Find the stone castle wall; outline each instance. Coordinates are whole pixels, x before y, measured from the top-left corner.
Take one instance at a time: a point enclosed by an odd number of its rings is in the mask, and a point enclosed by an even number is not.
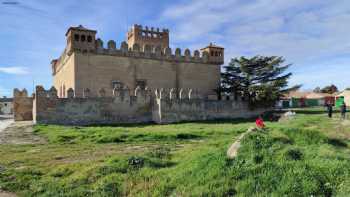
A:
[[[33,120],[33,101],[32,97],[29,97],[26,89],[21,90],[23,91],[16,89],[15,88],[13,93],[14,97],[13,102],[14,120],[17,121],[28,121]]]
[[[224,119],[247,118],[257,116],[267,110],[265,109],[260,109],[250,110],[248,106],[245,102],[239,101],[235,101],[232,96],[227,98],[227,100],[217,100],[217,98],[210,99],[201,97],[196,91],[191,90],[187,91],[181,90],[179,97],[173,97],[171,92],[164,91],[156,95],[155,106],[153,113],[156,115],[153,120],[158,123],[172,123],[184,121],[196,121],[213,120]]]
[[[109,41],[106,48],[104,48],[102,40],[98,39],[96,42],[96,51],[92,52],[75,51],[72,53],[67,53],[54,63],[54,85],[59,93],[59,97],[65,97],[66,91],[70,88],[74,89],[77,96],[81,97],[84,88],[89,88],[92,95],[97,96],[99,88],[104,88],[109,96],[112,96],[113,87],[112,82],[117,81],[132,89],[136,88],[138,81],[145,81],[148,87],[155,89],[158,88],[175,88],[179,91],[181,89],[197,88],[203,95],[214,94],[213,90],[218,87],[220,80],[220,65],[210,63],[208,53],[200,53],[197,49],[193,54],[187,49],[182,53],[180,48],[174,51],[170,48],[167,48],[162,51],[159,47],[153,48],[146,45],[142,49],[138,44],[134,44],[130,49],[127,43],[123,42],[118,50],[114,41]]]
[[[91,97],[89,89],[84,89],[84,97],[75,97],[74,90],[69,88],[67,98],[58,98],[57,91],[53,86],[50,90],[46,90],[41,86],[37,86],[33,102],[33,109],[29,108],[28,102],[32,99],[24,95],[20,96],[17,94],[15,98],[18,104],[17,110],[15,110],[15,117],[23,117],[23,114],[33,113],[33,119],[35,123],[44,124],[81,125],[106,124],[133,123],[145,123],[150,122],[161,123],[171,123],[185,121],[197,121],[223,119],[246,118],[256,116],[265,110],[259,110],[251,111],[246,104],[240,101],[228,100],[211,100],[207,98],[203,98],[196,90],[188,89],[182,89],[178,92],[174,89],[159,89],[151,90],[147,89],[143,90],[139,87],[132,91],[126,88],[116,89],[113,92],[113,96],[107,96],[105,89],[100,89],[98,97]],[[23,118],[15,120],[25,120]]]
[[[101,89],[99,97],[89,97],[89,91],[87,88],[84,92],[84,98],[75,98],[73,89],[68,90],[68,98],[58,98],[56,89],[52,87],[49,91],[45,90],[39,85],[36,89],[36,94],[34,100],[35,111],[34,116],[34,122],[42,124],[52,124],[75,125],[107,124],[126,123],[133,123],[150,122],[152,121],[151,102],[150,94],[146,91],[140,90],[134,94],[138,96],[131,95],[129,89],[121,89],[114,92],[115,97],[105,97],[105,92]]]

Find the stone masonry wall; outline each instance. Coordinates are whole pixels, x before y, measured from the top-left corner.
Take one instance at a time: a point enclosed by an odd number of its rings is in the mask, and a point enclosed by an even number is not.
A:
[[[17,121],[28,121],[33,120],[33,98],[29,97],[26,89],[24,89],[21,91],[17,89],[14,89],[14,94],[13,92],[14,97],[13,104],[14,116],[14,120]]]
[[[206,52],[201,53],[197,50],[191,52],[188,48],[183,51],[179,48],[174,49],[168,48],[162,49],[158,47],[154,48],[148,45],[142,47],[137,44],[130,46],[125,42],[121,44],[120,48],[116,48],[115,42],[111,40],[107,44],[107,49],[99,38],[96,42],[96,50],[92,52],[85,52],[77,50],[70,52],[65,51],[58,60],[53,61],[53,71],[54,85],[58,92],[60,97],[66,97],[66,92],[69,88],[73,88],[77,96],[82,96],[82,92],[84,88],[89,88],[92,95],[97,96],[99,89],[104,88],[107,92],[107,96],[112,96],[113,82],[119,82],[134,90],[138,86],[138,81],[144,81],[149,88],[175,88],[179,90],[182,88],[196,88],[203,94],[215,94],[214,90],[218,87],[220,80],[220,63],[210,63],[210,55]]]
[[[52,88],[46,92],[40,85],[36,89],[36,94],[34,102],[35,109],[34,122],[44,124],[82,125],[101,124],[132,123],[151,122],[152,120],[151,100],[150,95],[146,90],[136,90],[134,94],[130,95],[129,89],[122,89],[114,91],[114,97],[104,97],[105,93],[103,89],[100,92],[100,97],[89,97],[89,89],[84,90],[84,98],[74,98],[74,91],[71,89],[68,90],[68,98],[58,98],[56,89]]]
[[[128,88],[114,89],[112,97],[107,96],[104,89],[99,90],[99,97],[90,97],[90,89],[84,89],[84,97],[79,98],[75,97],[73,89],[68,89],[68,98],[58,98],[57,91],[53,86],[50,90],[46,90],[41,86],[37,86],[34,101],[34,122],[42,124],[84,125],[101,124],[140,123],[154,122],[157,123],[171,123],[183,121],[193,121],[223,119],[246,118],[256,116],[265,110],[260,110],[250,111],[247,105],[241,101],[227,100],[210,100],[206,98],[202,98],[197,91],[191,89],[187,90],[181,89],[179,93],[172,89],[156,89],[152,91],[147,89],[143,90],[138,87],[132,92]]]
[[[220,119],[250,118],[257,116],[267,110],[263,109],[250,110],[247,104],[241,101],[234,101],[232,97],[230,97],[230,100],[214,100],[204,99],[200,98],[192,93],[187,93],[190,95],[180,98],[171,98],[167,96],[163,96],[163,98],[156,97],[156,104],[157,108],[154,108],[153,114],[157,114],[153,120],[158,123],[171,123],[185,121],[215,120]]]

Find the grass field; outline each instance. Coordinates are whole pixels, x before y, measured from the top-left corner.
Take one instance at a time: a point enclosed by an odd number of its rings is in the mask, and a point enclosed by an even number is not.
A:
[[[243,120],[216,122],[184,123],[165,125],[134,125],[79,127],[52,126],[40,125],[35,127],[35,134],[46,138],[48,143],[32,145],[0,145],[0,189],[13,192],[21,196],[312,196],[348,196],[350,192],[350,123],[336,118],[328,119],[325,114],[317,110],[298,111],[296,118],[280,122],[267,122],[268,128],[266,132],[252,133],[245,137],[237,158],[230,160],[226,159],[226,151],[235,138],[255,124],[251,121]]]

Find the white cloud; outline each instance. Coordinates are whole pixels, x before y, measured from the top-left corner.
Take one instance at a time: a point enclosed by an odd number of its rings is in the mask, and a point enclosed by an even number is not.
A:
[[[0,67],[0,72],[8,74],[12,74],[19,75],[29,74],[29,72],[27,68],[25,67]]]
[[[345,85],[350,83],[350,78],[345,78],[343,74],[336,70],[329,72],[329,66],[337,67],[328,62],[345,56],[350,64],[350,27],[348,23],[350,19],[350,1],[346,0],[290,0],[286,1],[272,0],[255,0],[251,1],[239,0],[220,0],[216,2],[208,0],[192,0],[182,4],[168,7],[161,16],[161,21],[173,24],[171,38],[175,43],[179,43],[183,46],[203,46],[211,42],[216,43],[225,47],[225,64],[231,57],[261,55],[277,55],[286,57],[287,63],[293,63],[292,71],[304,68],[307,72],[296,72],[292,82],[308,84],[325,83],[332,78],[332,82]],[[307,78],[312,72],[321,77],[314,76]],[[340,80],[335,76],[343,76]],[[310,80],[316,80],[311,83]]]
[[[204,45],[212,41],[224,45],[227,50],[226,57],[229,57],[234,54],[248,55],[253,54],[273,54],[287,56],[287,58],[294,62],[302,61],[327,55],[336,55],[340,52],[345,51],[350,51],[350,43],[348,35],[350,27],[347,23],[350,21],[350,1],[310,0],[311,1],[298,0],[281,1],[271,0],[257,0],[253,1],[231,0],[220,1],[214,3],[208,0],[193,0],[188,3],[172,6],[166,9],[161,16],[162,20],[167,22],[174,23],[172,38],[174,38],[175,43],[187,42],[191,45],[199,42]],[[216,40],[209,40],[209,38],[219,38]]]

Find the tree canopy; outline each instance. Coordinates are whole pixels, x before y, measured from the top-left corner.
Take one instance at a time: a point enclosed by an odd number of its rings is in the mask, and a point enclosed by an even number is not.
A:
[[[289,91],[298,89],[301,85],[297,85],[292,87],[288,87],[288,79],[292,76],[292,72],[286,72],[291,65],[289,64],[284,65],[285,61],[283,57],[273,56],[255,56],[250,58],[243,57],[231,59],[230,63],[224,67],[224,71],[222,74],[221,86],[219,90],[228,94],[233,94],[236,99],[240,97],[248,102],[251,107],[266,107],[273,106],[277,100],[279,100],[284,94],[289,92]]]
[[[327,93],[332,94],[336,92],[338,92],[338,88],[333,84],[330,85],[325,87],[321,89],[322,94],[323,93]]]

